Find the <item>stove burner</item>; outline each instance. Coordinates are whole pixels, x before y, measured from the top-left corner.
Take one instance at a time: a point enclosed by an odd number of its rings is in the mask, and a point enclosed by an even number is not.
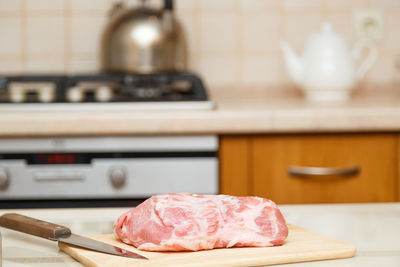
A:
[[[59,76],[16,76],[0,77],[0,104],[9,103],[80,103],[113,102],[164,102],[187,101],[207,101],[207,93],[200,78],[194,74],[188,73],[174,73],[145,75],[100,73],[91,75]]]

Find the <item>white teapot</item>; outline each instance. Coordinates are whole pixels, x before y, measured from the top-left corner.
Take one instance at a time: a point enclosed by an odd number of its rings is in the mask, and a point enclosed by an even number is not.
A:
[[[292,80],[303,89],[308,100],[317,101],[323,100],[330,101],[340,101],[349,99],[351,91],[359,80],[361,80],[374,63],[377,56],[377,49],[374,43],[368,40],[361,40],[356,43],[352,49],[349,49],[343,38],[338,34],[333,32],[331,24],[326,22],[322,24],[321,31],[316,33],[311,34],[306,43],[304,52],[302,57],[297,56],[288,43],[281,41],[280,45],[283,52],[287,70]],[[369,50],[368,56],[360,63],[361,52],[366,46]]]

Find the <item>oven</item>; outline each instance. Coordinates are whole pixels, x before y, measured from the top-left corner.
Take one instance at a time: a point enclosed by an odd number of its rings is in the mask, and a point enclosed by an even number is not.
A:
[[[218,194],[218,137],[213,135],[200,135],[198,136],[120,136],[108,137],[4,138],[0,139],[0,202],[1,208],[67,207],[118,206],[133,206],[154,194],[185,192],[208,194]]]
[[[0,204],[2,208],[112,206],[133,206],[154,194],[180,192],[190,192],[206,194],[218,194],[218,137],[213,135],[181,136],[110,136],[18,138],[0,138]],[[216,106],[209,98],[202,79],[194,73],[186,72],[169,73],[138,74],[130,73],[91,73],[71,75],[32,75],[0,76],[0,111],[33,112],[69,112],[126,111],[135,116],[140,113],[134,112],[169,111],[211,110]]]

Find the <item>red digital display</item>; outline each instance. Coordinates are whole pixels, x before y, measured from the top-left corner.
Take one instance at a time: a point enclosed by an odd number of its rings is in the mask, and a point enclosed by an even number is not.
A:
[[[53,154],[41,154],[39,155],[39,159],[42,164],[74,164],[76,161],[75,155],[73,154],[64,154],[57,153]]]

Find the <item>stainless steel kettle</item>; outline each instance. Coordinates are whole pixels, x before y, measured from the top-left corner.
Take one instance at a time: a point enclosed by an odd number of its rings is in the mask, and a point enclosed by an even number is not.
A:
[[[145,0],[141,0],[141,7],[133,8],[126,8],[123,2],[118,2],[111,11],[111,18],[104,31],[101,50],[102,56],[102,70],[106,72],[129,72],[143,74],[147,74],[163,72],[174,72],[185,71],[187,63],[186,54],[186,41],[183,30],[181,26],[174,16],[173,11],[173,0],[164,0],[164,8],[160,10],[148,7]]]

